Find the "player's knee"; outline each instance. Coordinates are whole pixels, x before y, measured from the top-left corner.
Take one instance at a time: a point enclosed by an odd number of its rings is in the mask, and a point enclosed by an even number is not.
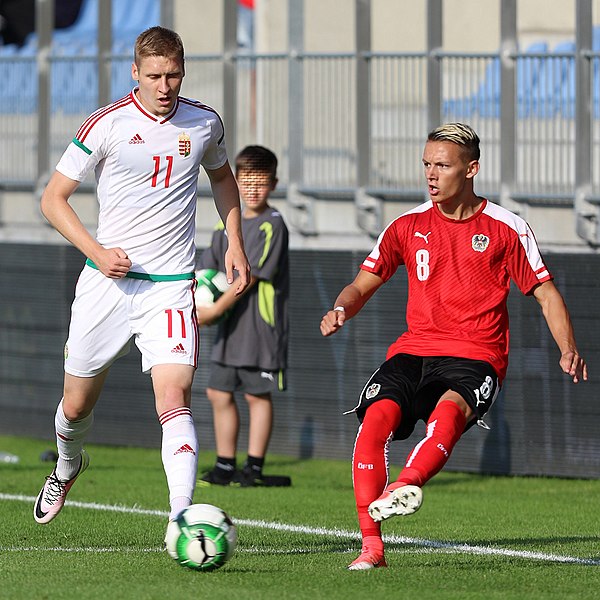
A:
[[[474,412],[470,405],[466,401],[461,395],[457,393],[452,391],[448,391],[443,395],[437,403],[436,409],[446,403],[451,403],[455,405],[461,411],[465,418],[467,422],[474,417]],[[450,411],[452,409],[451,405],[447,405]]]
[[[387,439],[391,433],[395,431],[400,424],[401,410],[397,403],[388,399],[384,399],[376,402],[367,408],[362,426],[363,431],[366,429],[373,435],[379,432],[383,438]]]
[[[88,399],[82,396],[65,394],[61,403],[62,411],[66,419],[71,422],[83,420],[91,414],[95,403],[95,399]]]
[[[176,384],[163,386],[159,393],[156,394],[156,400],[157,410],[159,414],[165,411],[185,407],[190,407],[191,403],[191,391],[184,387]]]
[[[430,425],[435,422],[430,434],[430,436],[441,443],[445,440],[448,447],[446,448],[441,447],[440,450],[450,453],[454,444],[458,441],[464,431],[465,426],[467,422],[467,417],[465,413],[472,415],[473,411],[469,408],[469,412],[459,403],[449,400],[441,400],[436,407],[429,420]],[[463,401],[466,407],[466,402]]]

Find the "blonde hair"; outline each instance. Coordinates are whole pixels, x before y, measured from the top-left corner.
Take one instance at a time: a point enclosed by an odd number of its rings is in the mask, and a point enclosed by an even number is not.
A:
[[[480,140],[475,131],[469,125],[458,123],[448,123],[440,126],[431,131],[428,135],[428,141],[444,141],[453,143],[463,147],[469,161],[478,161],[480,157],[480,147],[479,149]]]
[[[137,37],[134,48],[134,62],[139,66],[141,59],[153,56],[165,57],[180,60],[183,66],[184,60],[184,50],[182,41],[179,35],[175,32],[169,29],[160,26],[156,26],[145,30]]]

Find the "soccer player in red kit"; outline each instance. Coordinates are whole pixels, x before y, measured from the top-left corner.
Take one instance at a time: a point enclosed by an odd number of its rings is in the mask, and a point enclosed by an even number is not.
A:
[[[394,515],[407,515],[417,511],[422,502],[422,486],[443,468],[462,433],[475,423],[487,429],[483,419],[497,396],[506,373],[509,344],[507,301],[511,278],[523,293],[535,297],[560,352],[559,367],[576,383],[587,378],[587,366],[576,345],[569,312],[541,256],[532,230],[522,218],[474,193],[473,181],[479,169],[479,138],[470,126],[455,122],[438,127],[428,135],[422,159],[430,200],[392,221],[381,234],[353,282],[340,291],[333,308],[323,316],[320,327],[324,337],[336,333],[403,264],[407,270],[409,289],[406,317],[408,328],[389,348],[386,359],[365,384],[355,411],[360,421],[353,457],[353,485],[363,543],[361,555],[348,566],[351,571],[386,566],[380,522]],[[414,447],[396,481],[388,485],[388,445],[394,439],[408,439],[419,419],[426,423],[426,436]]]

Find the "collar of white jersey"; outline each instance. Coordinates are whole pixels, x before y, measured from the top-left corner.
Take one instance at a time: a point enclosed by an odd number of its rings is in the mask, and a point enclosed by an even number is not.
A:
[[[130,93],[132,101],[139,111],[149,118],[161,124],[167,121],[172,118],[176,111],[179,105],[179,96],[174,105],[172,110],[164,116],[158,116],[154,115],[146,110],[138,99],[136,93],[140,89],[137,85]]]

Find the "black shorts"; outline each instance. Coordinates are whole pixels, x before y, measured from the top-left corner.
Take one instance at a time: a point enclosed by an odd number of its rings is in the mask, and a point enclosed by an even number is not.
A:
[[[285,370],[274,371],[270,371],[258,368],[244,367],[235,367],[213,362],[210,371],[208,379],[208,387],[218,390],[228,392],[240,391],[254,395],[264,395],[272,392],[283,391],[286,389]]]
[[[441,396],[448,390],[454,391],[462,396],[475,413],[476,418],[467,423],[465,430],[476,423],[485,428],[489,428],[483,421],[483,417],[491,407],[500,390],[499,377],[488,362],[454,357],[422,357],[406,354],[397,354],[382,364],[368,380],[361,393],[358,405],[351,412],[356,412],[361,423],[368,406],[381,399],[390,399],[398,403],[402,411],[401,424],[393,435],[396,440],[406,439],[411,435],[418,420],[427,422]]]

